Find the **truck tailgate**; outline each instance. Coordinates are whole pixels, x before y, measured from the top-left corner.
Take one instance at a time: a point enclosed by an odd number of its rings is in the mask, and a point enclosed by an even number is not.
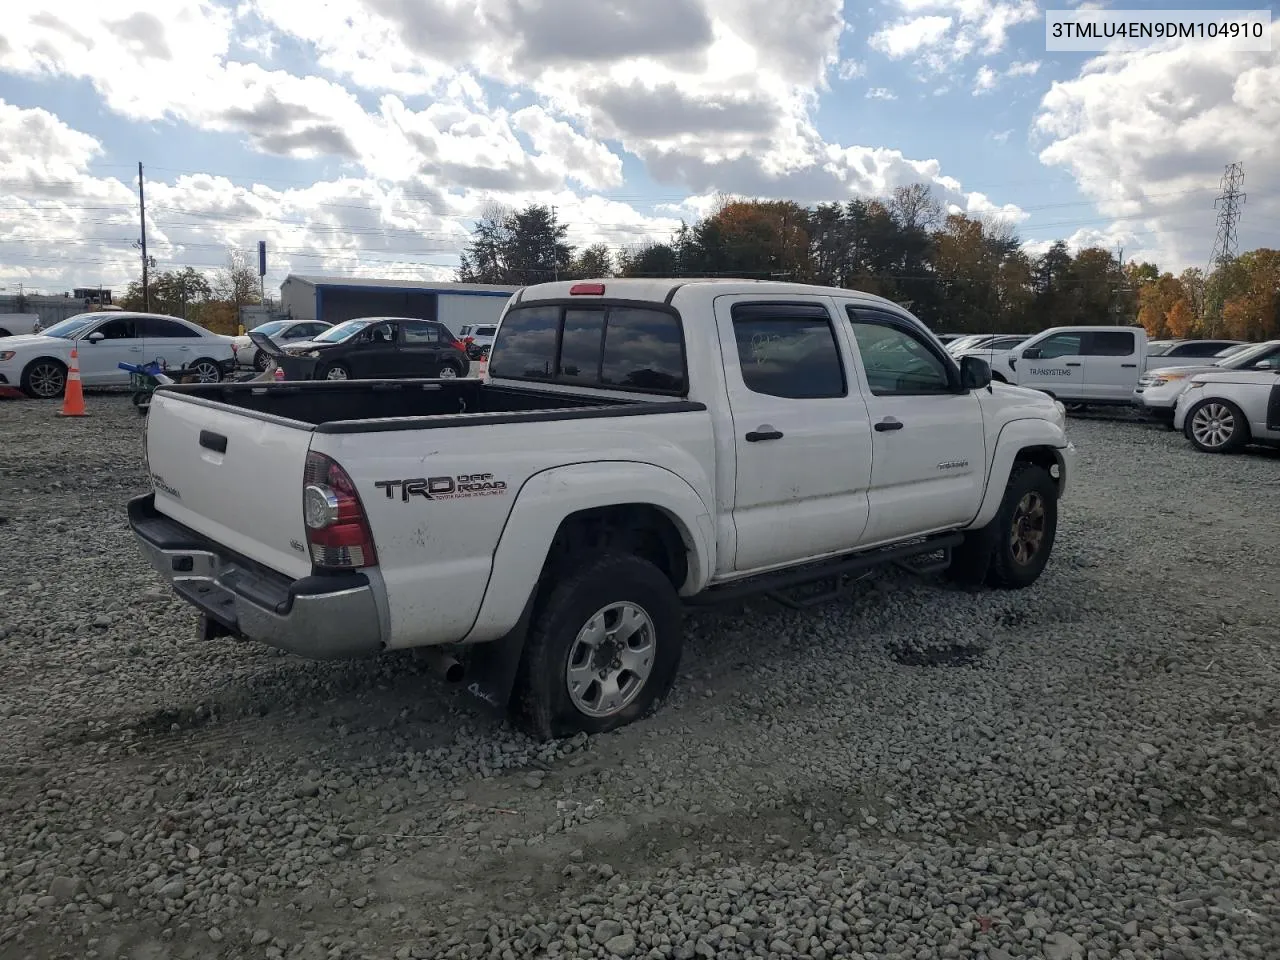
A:
[[[278,572],[298,579],[310,575],[312,567],[306,544],[302,494],[305,461],[312,438],[310,430],[248,415],[232,407],[191,402],[162,390],[155,393],[148,413],[147,452],[157,510],[233,551]]]

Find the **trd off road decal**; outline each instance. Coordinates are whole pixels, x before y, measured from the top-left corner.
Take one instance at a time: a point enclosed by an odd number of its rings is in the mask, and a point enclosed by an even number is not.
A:
[[[394,499],[397,495],[403,503],[416,496],[429,500],[449,500],[485,496],[504,495],[508,489],[504,481],[494,479],[493,474],[483,473],[394,480],[375,481],[374,487],[384,490],[386,499]]]

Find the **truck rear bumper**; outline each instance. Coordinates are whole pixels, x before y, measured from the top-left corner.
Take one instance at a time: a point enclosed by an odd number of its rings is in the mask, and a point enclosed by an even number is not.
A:
[[[154,493],[130,499],[128,507],[129,524],[145,556],[155,569],[169,579],[178,595],[232,634],[311,659],[345,659],[371,655],[384,649],[374,590],[367,577],[359,572],[294,580],[233,555],[215,543],[154,510]]]

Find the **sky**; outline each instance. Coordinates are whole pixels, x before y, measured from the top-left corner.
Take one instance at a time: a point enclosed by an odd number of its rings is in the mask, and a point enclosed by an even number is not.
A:
[[[1246,178],[1239,247],[1280,246],[1280,51],[1245,54],[1210,38],[1107,53],[1046,53],[1045,7],[1032,0],[786,0],[259,0],[37,0],[6,11],[0,37],[0,289],[52,292],[100,285],[120,290],[139,274],[138,163],[143,163],[149,252],[159,269],[218,268],[235,248],[255,259],[258,240],[268,241],[268,293],[290,273],[451,280],[474,218],[490,204],[551,204],[577,246],[603,242],[616,251],[667,238],[681,221],[693,223],[722,195],[818,202],[885,196],[897,186],[924,182],[953,211],[1008,220],[1034,255],[1059,238],[1076,247],[1096,245],[1173,270],[1207,263],[1215,235],[1215,204],[1225,163],[1242,162]],[[1209,3],[1128,3],[1126,9],[1199,9]],[[1053,0],[1052,9],[1103,3]]]

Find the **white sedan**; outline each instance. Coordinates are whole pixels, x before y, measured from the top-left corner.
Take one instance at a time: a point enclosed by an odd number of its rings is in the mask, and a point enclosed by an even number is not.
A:
[[[1232,453],[1250,443],[1280,446],[1280,370],[1236,370],[1194,375],[1177,402],[1174,418],[1174,428],[1182,430],[1193,446],[1206,453]]]
[[[253,328],[249,333],[260,333],[269,337],[278,345],[283,346],[304,341],[309,341],[331,327],[330,323],[312,320],[273,320]],[[246,334],[232,338],[237,366],[252,367],[260,372],[265,371],[271,360],[256,347],[249,336]]]
[[[39,334],[9,337],[0,342],[0,385],[19,388],[30,398],[49,399],[61,396],[65,388],[72,347],[77,347],[80,378],[85,387],[128,386],[130,373],[118,367],[119,363],[144,364],[158,359],[170,368],[184,368],[201,382],[218,382],[235,368],[230,337],[213,333],[191,322],[165,315],[113,311],[77,314],[45,329]]]

